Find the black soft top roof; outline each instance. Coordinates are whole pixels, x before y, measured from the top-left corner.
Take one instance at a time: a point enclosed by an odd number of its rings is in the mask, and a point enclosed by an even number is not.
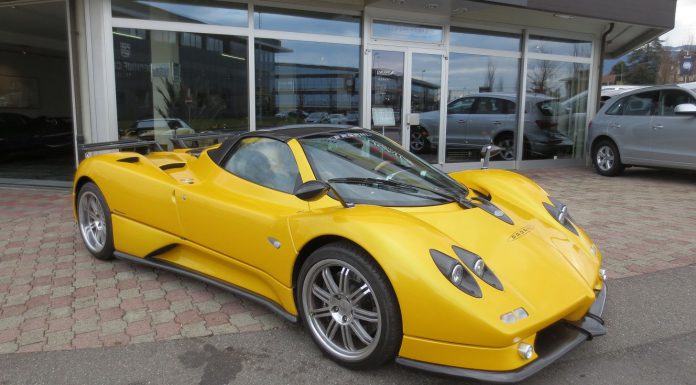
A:
[[[295,139],[323,134],[343,132],[355,130],[362,130],[361,128],[350,125],[312,124],[304,125],[291,125],[268,129],[263,129],[247,132],[237,136],[225,140],[219,148],[208,151],[208,155],[217,163],[220,164],[227,153],[241,140],[248,137],[264,137],[276,139],[285,142]]]

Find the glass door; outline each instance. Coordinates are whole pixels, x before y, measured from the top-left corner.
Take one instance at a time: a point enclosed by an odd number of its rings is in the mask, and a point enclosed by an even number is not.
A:
[[[371,89],[371,128],[377,130],[398,143],[403,143],[403,124],[405,60],[405,51],[372,50]]]
[[[387,47],[383,49],[373,49],[371,53],[371,97],[370,104],[371,128],[378,131],[432,163],[438,163],[438,156],[441,110],[441,90],[443,75],[443,55],[438,52],[416,51],[410,48],[397,48]]]
[[[436,54],[413,52],[411,56],[410,97],[410,113],[411,119],[406,122],[409,135],[409,150],[419,155],[430,163],[438,163],[438,152],[440,132],[440,110],[441,88],[443,65],[442,67],[443,58],[441,54]]]

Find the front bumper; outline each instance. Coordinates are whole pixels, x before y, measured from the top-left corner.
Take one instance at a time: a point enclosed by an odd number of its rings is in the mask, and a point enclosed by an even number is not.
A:
[[[589,311],[581,320],[574,322],[560,321],[537,333],[535,344],[535,348],[538,358],[530,363],[518,369],[510,371],[493,371],[469,369],[428,363],[400,357],[395,361],[402,365],[428,371],[457,377],[470,378],[493,383],[513,383],[521,381],[531,376],[552,363],[585,341],[606,334],[604,322],[601,318],[605,305],[607,289],[605,282],[601,291],[597,294],[596,299]]]

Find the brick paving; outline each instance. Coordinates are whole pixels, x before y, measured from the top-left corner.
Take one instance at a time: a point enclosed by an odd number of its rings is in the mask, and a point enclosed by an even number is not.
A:
[[[70,194],[64,191],[0,188],[0,353],[43,351],[109,346],[201,336],[256,331],[288,326],[278,316],[255,304],[190,279],[120,261],[102,262],[91,257],[80,240],[71,212]],[[524,171],[551,194],[567,203],[573,216],[593,238],[604,255],[610,278],[626,277],[696,263],[696,173],[639,169],[630,169],[620,178],[603,178],[585,168],[566,168]]]
[[[116,260],[106,262],[94,259],[83,245],[72,216],[69,192],[60,191],[0,188],[0,353],[43,351],[121,345],[133,343],[262,330],[285,326],[284,321],[264,308],[223,291],[177,275]]]

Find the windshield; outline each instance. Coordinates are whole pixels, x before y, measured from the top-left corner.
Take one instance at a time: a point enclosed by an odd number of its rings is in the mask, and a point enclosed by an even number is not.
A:
[[[402,149],[399,145],[376,133],[362,130],[323,134],[299,139],[312,167],[317,179],[329,182],[338,192],[345,201],[386,206],[427,206],[448,203],[468,194],[466,188],[442,172]]]

